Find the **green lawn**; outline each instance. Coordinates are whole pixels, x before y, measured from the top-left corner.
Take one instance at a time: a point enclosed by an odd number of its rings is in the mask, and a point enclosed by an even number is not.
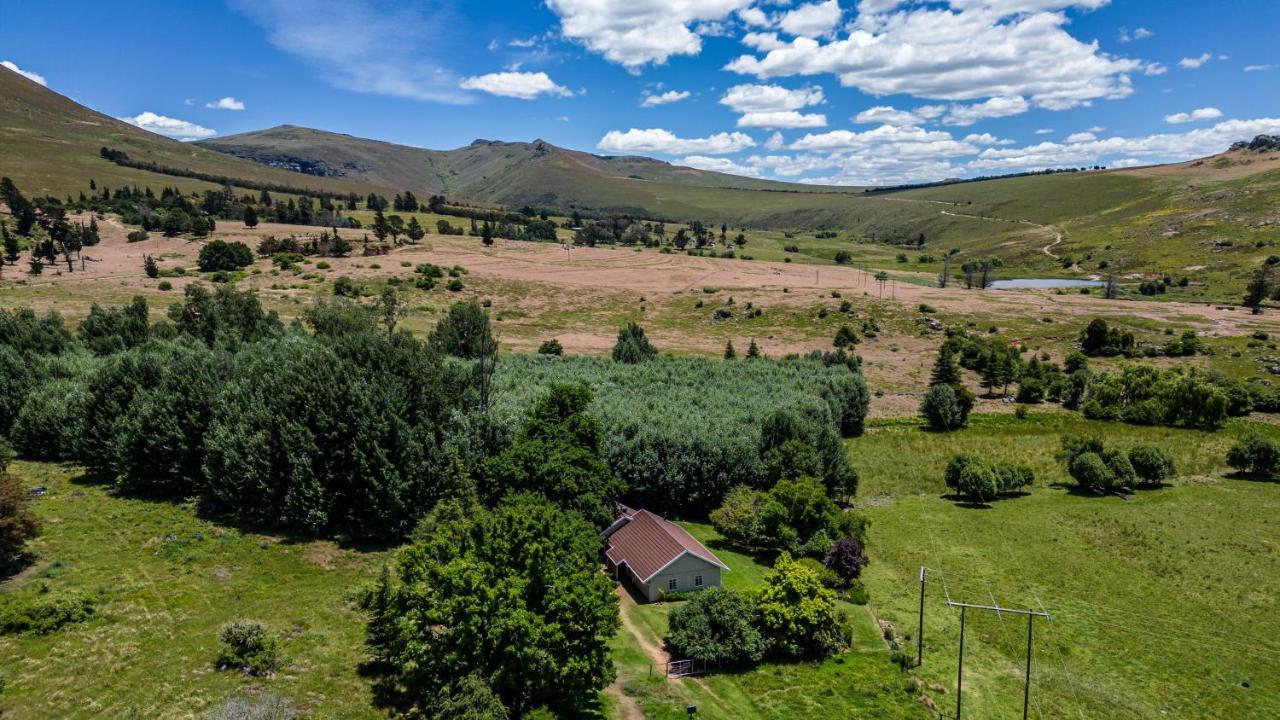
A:
[[[668,680],[662,677],[662,667],[651,667],[651,660],[624,628],[615,642],[615,656],[624,691],[635,697],[649,719],[664,720],[686,717],[686,706],[696,703],[700,717],[728,720],[762,720],[817,717],[922,718],[926,716],[911,679],[890,662],[888,650],[868,609],[841,601],[841,608],[851,618],[851,651],[820,663],[764,664],[750,671],[715,673],[696,679]],[[753,558],[727,548],[713,528],[699,523],[682,524],[732,569],[722,576],[724,586],[745,591],[759,586],[768,569]],[[648,604],[624,608],[632,622],[653,646],[661,646],[672,604]]]
[[[0,585],[0,594],[21,597],[45,591],[103,591],[104,599],[95,618],[44,636],[0,635],[0,674],[8,685],[0,696],[0,716],[7,718],[175,718],[200,716],[229,696],[250,691],[270,691],[289,698],[295,706],[322,718],[376,718],[367,684],[355,671],[362,657],[363,619],[348,599],[351,589],[375,574],[384,556],[379,553],[354,553],[325,542],[292,542],[276,537],[241,532],[195,518],[190,507],[111,496],[106,487],[81,481],[75,468],[19,462],[12,470],[30,486],[45,485],[49,492],[35,505],[45,531],[32,547],[39,559],[31,569]],[[275,678],[256,679],[214,670],[220,624],[236,618],[258,618],[281,636],[286,665]]]
[[[912,635],[916,626],[920,565],[930,567],[922,679],[954,691],[959,616],[945,607],[945,599],[1047,609],[1054,619],[1037,625],[1033,716],[1063,718],[1264,717],[1280,703],[1280,624],[1276,614],[1280,592],[1280,534],[1273,521],[1280,509],[1280,484],[1225,478],[1224,453],[1235,437],[1253,428],[1276,436],[1275,427],[1234,422],[1218,434],[1096,423],[1065,413],[1041,414],[1027,419],[978,417],[970,429],[951,435],[930,434],[904,423],[878,425],[848,445],[863,479],[861,495],[872,521],[866,578],[875,611]],[[1079,495],[1065,486],[1066,476],[1052,457],[1063,432],[1098,434],[1116,448],[1150,443],[1167,449],[1180,463],[1180,477],[1164,489],[1140,492],[1128,499]],[[1026,625],[1020,618],[983,613],[967,618],[964,716],[978,718],[1020,717]],[[976,510],[943,499],[942,468],[953,453],[962,451],[1033,465],[1038,479],[1028,495]],[[954,713],[954,694],[934,693],[938,705]]]

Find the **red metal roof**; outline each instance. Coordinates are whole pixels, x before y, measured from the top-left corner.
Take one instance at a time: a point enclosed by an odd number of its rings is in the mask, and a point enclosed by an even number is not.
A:
[[[682,528],[673,523],[644,510],[637,510],[620,527],[609,535],[606,555],[615,566],[625,562],[640,579],[646,582],[661,570],[687,552],[711,564],[728,569],[717,557]]]

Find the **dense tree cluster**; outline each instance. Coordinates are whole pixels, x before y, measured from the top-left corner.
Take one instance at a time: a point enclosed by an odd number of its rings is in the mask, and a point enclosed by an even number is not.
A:
[[[946,467],[944,478],[946,487],[953,490],[960,497],[973,502],[983,503],[1001,498],[1031,485],[1034,481],[1034,474],[1030,467],[1022,465],[991,463],[969,454],[958,454],[951,459]]]
[[[752,593],[714,587],[696,594],[671,612],[666,642],[674,657],[691,659],[720,667],[749,667],[768,657],[784,660],[821,659],[844,649],[846,620],[836,606],[836,593],[822,584],[817,570],[782,553],[759,590]]]
[[[723,503],[710,513],[710,518],[717,531],[733,544],[747,550],[779,550],[818,558],[825,557],[837,539],[851,538],[862,541],[865,534],[865,518],[856,512],[842,510],[828,495],[821,483],[806,475],[780,480],[766,492],[743,486],[736,487],[727,494]]]
[[[1127,452],[1107,447],[1099,437],[1063,436],[1061,440],[1061,450],[1057,457],[1066,465],[1068,472],[1081,488],[1097,493],[1127,492],[1137,487],[1158,487],[1176,472],[1176,466],[1172,458],[1162,450],[1148,446],[1135,447]]]
[[[453,501],[440,504],[416,529],[413,544],[399,553],[394,573],[386,573],[363,601],[369,614],[368,644],[374,660],[378,699],[389,707],[427,717],[453,717],[455,707],[480,705],[490,712],[478,717],[525,716],[540,708],[562,717],[581,711],[614,676],[609,644],[620,623],[612,581],[599,571],[599,539],[589,522],[534,495],[510,495],[490,510]]]
[[[1205,429],[1214,429],[1222,425],[1228,416],[1247,414],[1253,406],[1248,388],[1217,373],[1211,373],[1195,368],[1177,368],[1164,370],[1150,365],[1126,363],[1116,372],[1095,372],[1090,375],[1081,403],[1082,414],[1092,419],[1116,420],[1139,425],[1166,425]]]
[[[1280,476],[1280,444],[1270,437],[1256,432],[1247,435],[1230,448],[1226,457],[1228,465],[1240,473],[1257,478],[1272,479]]]

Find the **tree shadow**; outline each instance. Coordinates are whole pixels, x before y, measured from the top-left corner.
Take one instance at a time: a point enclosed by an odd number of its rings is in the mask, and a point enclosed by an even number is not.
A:
[[[772,567],[780,553],[780,550],[746,548],[736,544],[724,538],[718,538],[704,543],[712,550],[720,550],[745,555],[754,562],[765,567]]]
[[[6,560],[0,560],[0,583],[3,583],[17,576],[35,565],[38,558],[34,553],[25,550],[17,555]]]
[[[1234,471],[1223,475],[1224,478],[1271,484],[1280,484],[1280,477],[1242,471]]]

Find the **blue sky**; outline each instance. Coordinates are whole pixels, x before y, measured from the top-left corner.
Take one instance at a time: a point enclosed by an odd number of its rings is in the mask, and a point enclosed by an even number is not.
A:
[[[640,154],[705,168],[791,181],[875,184],[1097,164],[1132,165],[1202,156],[1259,133],[1280,134],[1280,52],[1273,43],[1275,0],[905,0],[556,0],[517,2],[385,2],[381,0],[238,0],[177,3],[142,0],[122,3],[3,0],[0,22],[0,61],[99,111],[184,140],[290,123],[424,147],[453,148],[477,139],[546,140],[565,147],[607,154]]]

